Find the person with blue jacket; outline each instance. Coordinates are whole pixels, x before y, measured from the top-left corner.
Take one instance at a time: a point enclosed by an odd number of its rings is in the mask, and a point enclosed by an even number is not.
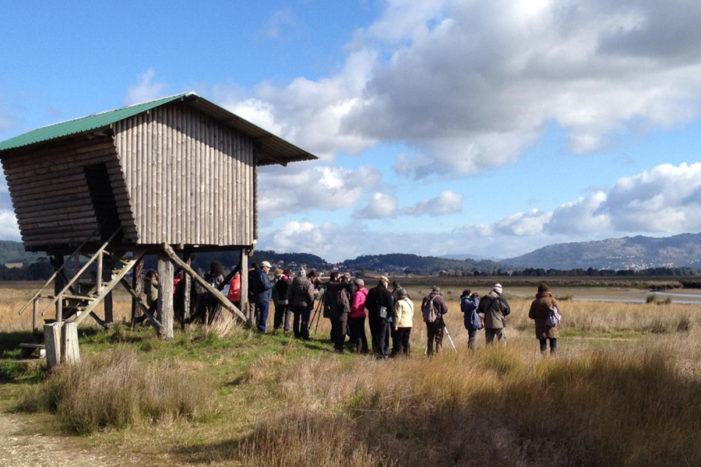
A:
[[[482,329],[483,325],[480,317],[478,313],[479,301],[479,296],[477,292],[472,292],[468,289],[464,289],[460,298],[460,303],[461,311],[464,316],[464,325],[468,333],[468,349],[474,350],[476,343],[476,335],[478,330]]]
[[[257,321],[257,328],[260,333],[265,333],[270,301],[272,297],[272,289],[273,285],[268,275],[272,265],[268,261],[264,261],[260,263],[260,268],[252,271],[250,285],[252,293],[252,300],[255,306]]]

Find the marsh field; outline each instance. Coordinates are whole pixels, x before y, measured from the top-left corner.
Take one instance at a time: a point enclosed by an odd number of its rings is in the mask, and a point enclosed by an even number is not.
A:
[[[14,311],[31,296],[33,284],[0,284],[0,437],[0,462],[4,465],[65,464],[122,465],[126,464],[347,465],[701,465],[701,295],[698,290],[677,288],[654,293],[638,286],[552,285],[564,318],[557,357],[542,357],[527,313],[534,287],[503,282],[512,307],[506,345],[486,348],[480,332],[478,351],[469,354],[458,301],[462,283],[441,284],[450,307],[446,322],[457,351],[445,340],[442,354],[429,360],[424,354],[425,329],[416,306],[411,357],[377,361],[368,356],[332,353],[328,322],[323,318],[311,342],[297,341],[281,333],[261,335],[240,328],[220,339],[195,326],[166,343],[157,338],[151,328],[133,329],[121,322],[106,332],[86,325],[80,329],[83,364],[47,374],[41,360],[22,360],[17,345],[30,339],[31,312],[18,316]],[[115,320],[125,320],[131,307],[127,293],[115,294]],[[418,302],[431,283],[406,283],[410,296]],[[487,282],[472,287],[480,293],[488,292]]]

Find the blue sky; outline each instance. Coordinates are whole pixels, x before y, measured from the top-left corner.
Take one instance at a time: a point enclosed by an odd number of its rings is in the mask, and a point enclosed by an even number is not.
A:
[[[258,1],[150,2],[2,2],[3,27],[0,31],[0,140],[50,123],[191,89],[319,155],[321,161],[261,172],[261,248],[313,252],[334,260],[368,253],[470,254],[492,257],[514,256],[549,243],[638,234],[662,235],[701,230],[701,166],[698,162],[701,86],[701,7],[692,2],[593,1],[583,5],[573,1],[523,0],[484,2],[451,0],[335,2],[304,0],[293,2]],[[8,193],[0,184],[0,237],[19,239]]]

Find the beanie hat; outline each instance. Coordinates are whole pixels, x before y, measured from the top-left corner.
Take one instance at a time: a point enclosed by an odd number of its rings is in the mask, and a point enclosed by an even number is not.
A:
[[[495,285],[494,283],[493,289],[495,292],[501,295],[503,291],[502,285],[500,283],[496,283]]]

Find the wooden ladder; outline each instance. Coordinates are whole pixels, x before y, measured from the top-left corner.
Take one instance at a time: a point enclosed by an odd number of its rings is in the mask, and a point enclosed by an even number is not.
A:
[[[121,266],[112,268],[111,279],[107,282],[102,282],[102,278],[98,274],[98,285],[87,295],[78,297],[83,303],[77,305],[77,312],[67,320],[78,324],[93,313],[94,308],[100,304],[105,298],[125,277],[129,272],[144,255],[145,251],[136,251],[131,259],[118,259],[113,263],[121,263]]]

